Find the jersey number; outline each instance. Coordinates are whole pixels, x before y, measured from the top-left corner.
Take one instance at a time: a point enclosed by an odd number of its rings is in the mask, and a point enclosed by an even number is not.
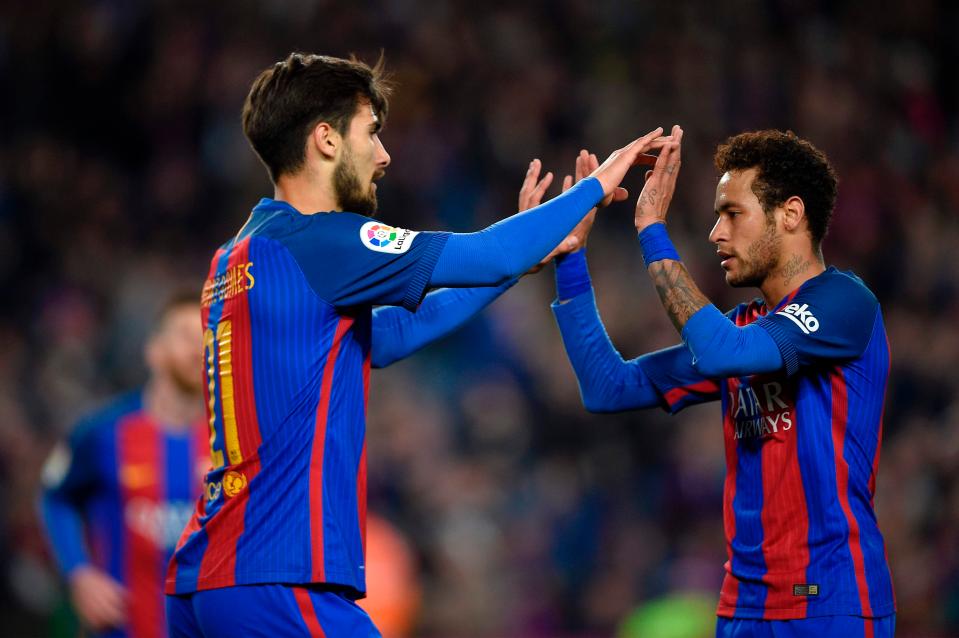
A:
[[[232,326],[230,320],[221,320],[217,326],[216,335],[208,328],[204,334],[204,351],[206,360],[209,397],[209,414],[211,461],[215,469],[224,466],[223,452],[216,449],[216,384],[217,368],[219,368],[220,391],[219,396],[221,403],[225,448],[231,465],[241,462],[243,458],[240,449],[237,428],[233,377],[232,370]]]

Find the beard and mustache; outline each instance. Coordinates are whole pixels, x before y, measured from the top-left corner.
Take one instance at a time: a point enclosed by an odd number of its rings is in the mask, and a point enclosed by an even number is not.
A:
[[[759,287],[776,268],[782,248],[782,238],[776,231],[776,225],[774,220],[767,216],[767,222],[763,235],[747,247],[745,254],[739,258],[740,266],[739,273],[727,273],[726,281],[731,287]]]
[[[364,187],[360,181],[351,147],[347,143],[340,161],[334,169],[333,178],[334,193],[340,210],[370,216],[376,212],[378,204],[375,190],[371,182]],[[373,179],[377,179],[383,175],[383,170],[374,174]]]

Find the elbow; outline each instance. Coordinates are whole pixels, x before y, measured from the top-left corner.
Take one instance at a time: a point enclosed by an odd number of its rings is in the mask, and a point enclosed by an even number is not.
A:
[[[703,377],[712,379],[729,377],[735,375],[736,371],[731,365],[733,362],[729,359],[714,356],[698,357],[694,356],[692,362],[692,367]]]
[[[587,389],[581,388],[581,400],[586,411],[592,414],[608,414],[618,411],[613,402],[607,397],[599,393]]]

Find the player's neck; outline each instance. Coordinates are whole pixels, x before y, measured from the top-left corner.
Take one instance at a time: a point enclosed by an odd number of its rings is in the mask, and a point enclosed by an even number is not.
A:
[[[275,184],[274,199],[283,201],[289,204],[302,214],[310,215],[315,213],[337,210],[337,201],[333,189],[331,179],[323,180],[305,170],[293,175],[285,175],[279,178]]]
[[[763,282],[760,287],[766,306],[771,309],[790,293],[798,288],[804,283],[825,271],[825,267],[821,251],[806,250],[785,254],[777,266]]]
[[[172,431],[181,431],[192,427],[203,414],[203,402],[201,394],[186,391],[177,387],[173,380],[159,375],[154,375],[148,382],[144,391],[144,407],[147,413],[163,428]]]

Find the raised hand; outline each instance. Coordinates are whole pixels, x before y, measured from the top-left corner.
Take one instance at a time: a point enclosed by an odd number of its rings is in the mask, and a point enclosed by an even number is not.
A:
[[[637,231],[641,231],[652,223],[665,223],[669,205],[674,193],[681,163],[681,142],[684,131],[676,124],[672,130],[667,142],[663,147],[651,171],[646,172],[646,182],[636,205],[634,221]]]
[[[595,154],[588,153],[584,148],[577,157],[575,167],[574,177],[567,175],[564,179],[562,187],[563,193],[575,183],[594,172],[598,167],[598,160]],[[593,208],[571,232],[566,239],[571,248],[556,255],[565,254],[585,247],[588,236],[595,220],[597,208]]]
[[[628,192],[619,186],[626,174],[632,166],[646,163],[645,152],[651,149],[662,148],[673,140],[668,137],[661,137],[663,130],[661,126],[657,128],[620,149],[614,151],[605,162],[588,175],[597,178],[602,186],[605,197],[598,206],[605,206],[614,201],[622,201],[628,197]]]
[[[557,247],[534,267],[529,270],[526,274],[535,274],[556,257],[573,252],[584,246],[587,237],[595,218],[596,209],[594,207]],[[533,160],[519,195],[520,211],[539,205],[547,187],[552,181],[552,173],[548,173],[541,181],[537,182],[540,168],[537,160]],[[564,178],[562,192],[569,190],[575,182],[579,181],[598,167],[598,161],[595,155],[589,153],[585,150],[581,150],[575,161],[574,177],[569,175]]]
[[[538,179],[542,168],[540,159],[533,159],[530,164],[519,193],[518,202],[518,212],[522,212],[539,205],[542,201],[543,196],[553,180],[553,173],[548,171],[542,179]]]

